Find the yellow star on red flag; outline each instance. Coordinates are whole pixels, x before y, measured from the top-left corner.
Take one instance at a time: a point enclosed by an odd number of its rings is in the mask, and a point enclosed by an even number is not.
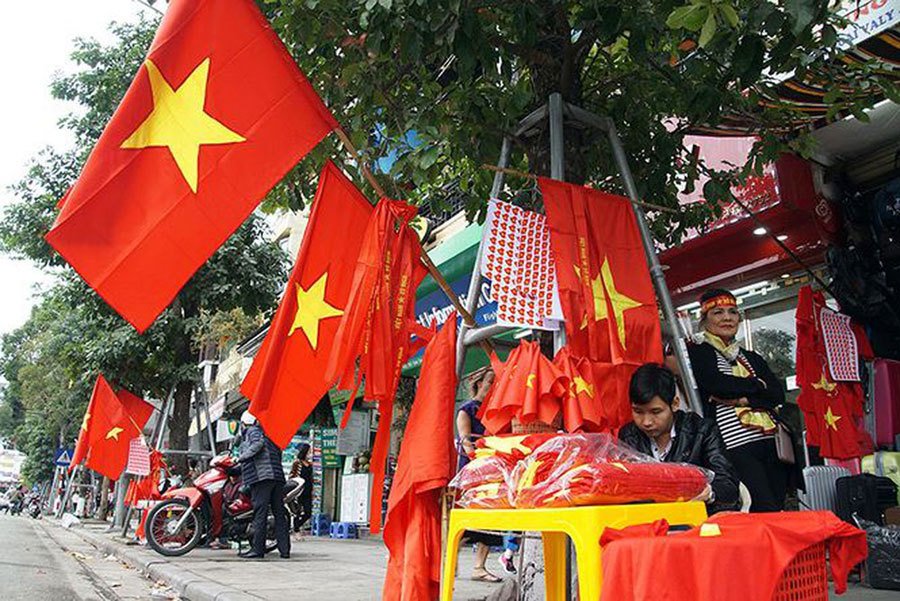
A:
[[[192,191],[196,194],[198,187],[199,155],[201,145],[214,144],[229,144],[246,141],[244,137],[230,129],[206,112],[205,108],[210,59],[206,58],[196,67],[182,84],[176,90],[171,86],[153,61],[149,59],[145,62],[151,88],[154,106],[151,113],[121,145],[122,149],[139,149],[151,147],[167,147],[182,175]]]
[[[597,276],[590,281],[593,300],[595,318],[598,322],[610,317],[607,302],[607,297],[612,308],[613,314],[612,318],[615,323],[619,341],[623,348],[627,347],[624,315],[625,311],[642,306],[641,302],[622,293],[617,288],[608,257],[604,257],[601,269]],[[575,264],[576,275],[581,279],[581,269]],[[587,315],[581,325],[581,329],[587,328]]]
[[[298,328],[303,331],[313,350],[317,349],[319,326],[322,319],[343,315],[344,311],[328,303],[325,299],[328,272],[327,271],[307,289],[303,289],[299,283],[296,286],[296,293],[297,309],[293,322],[289,331],[288,336],[292,335]]]
[[[107,433],[105,437],[106,440],[113,439],[117,441],[120,433],[124,432],[124,429],[120,427],[112,427]]]

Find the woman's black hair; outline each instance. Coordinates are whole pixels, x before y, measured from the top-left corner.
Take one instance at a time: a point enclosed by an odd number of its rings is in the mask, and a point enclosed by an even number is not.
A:
[[[721,296],[729,296],[734,298],[734,294],[730,291],[726,289],[720,288],[715,288],[704,291],[700,297],[699,302],[701,305],[707,301],[713,298]]]
[[[672,371],[663,365],[655,363],[648,363],[639,367],[632,376],[629,387],[630,403],[637,405],[645,405],[658,397],[671,406],[675,400],[676,390],[676,378]]]
[[[296,458],[302,460],[306,460],[310,449],[310,445],[304,442],[298,445],[296,454]]]

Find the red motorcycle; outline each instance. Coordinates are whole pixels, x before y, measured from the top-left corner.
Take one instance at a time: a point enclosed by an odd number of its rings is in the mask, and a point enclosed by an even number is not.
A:
[[[253,538],[253,513],[251,500],[245,489],[241,486],[240,467],[231,455],[225,454],[213,458],[210,463],[210,469],[197,477],[193,486],[168,490],[163,494],[163,499],[151,509],[147,516],[145,528],[148,544],[157,552],[166,556],[178,556],[186,554],[199,544],[225,537],[230,542],[251,542]],[[302,487],[290,482],[286,486],[285,502],[290,523],[291,506]],[[267,552],[275,548],[274,518],[270,515],[267,522]]]

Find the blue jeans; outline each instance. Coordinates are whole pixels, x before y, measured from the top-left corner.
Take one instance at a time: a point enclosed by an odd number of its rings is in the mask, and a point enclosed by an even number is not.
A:
[[[511,534],[503,535],[503,548],[514,552],[518,551],[519,547],[519,542],[518,537]]]

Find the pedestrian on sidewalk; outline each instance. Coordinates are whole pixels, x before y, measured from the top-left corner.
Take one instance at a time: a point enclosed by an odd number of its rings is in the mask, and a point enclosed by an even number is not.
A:
[[[266,550],[267,519],[270,506],[274,517],[275,535],[280,556],[285,559],[290,557],[291,546],[284,502],[284,488],[285,478],[282,466],[282,450],[267,437],[255,417],[249,411],[245,411],[241,418],[243,433],[238,462],[242,468],[242,484],[249,486],[254,514],[253,521],[254,535],[250,551],[240,556],[251,559],[264,557]]]

